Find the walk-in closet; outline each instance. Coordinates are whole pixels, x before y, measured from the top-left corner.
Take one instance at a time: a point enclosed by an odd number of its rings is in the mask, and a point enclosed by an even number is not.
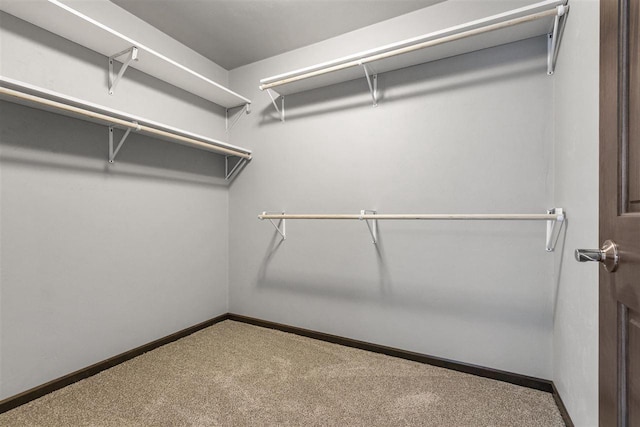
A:
[[[640,255],[640,0],[0,0],[0,426],[244,426],[640,426],[640,274],[636,260]]]

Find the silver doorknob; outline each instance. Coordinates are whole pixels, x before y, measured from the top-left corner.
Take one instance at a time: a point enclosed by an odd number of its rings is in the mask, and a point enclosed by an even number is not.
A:
[[[614,272],[617,270],[619,262],[619,253],[617,244],[609,240],[606,240],[601,249],[576,249],[575,252],[576,261],[583,262],[593,261],[602,263],[606,271],[610,272]]]

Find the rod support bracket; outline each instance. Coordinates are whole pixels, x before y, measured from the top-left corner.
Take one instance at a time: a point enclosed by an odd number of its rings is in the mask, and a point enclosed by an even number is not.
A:
[[[271,99],[271,102],[280,116],[280,120],[283,124],[284,122],[284,96],[280,95],[280,102],[282,106],[282,109],[278,108],[278,104],[276,101],[276,97],[274,97],[272,91],[271,93],[271,89],[267,89],[267,93]]]
[[[109,139],[109,158],[108,160],[110,164],[114,163],[117,153],[119,152],[130,133],[132,129],[131,128],[127,128],[124,134],[114,149],[114,126],[108,126],[109,135],[108,133]],[[140,131],[140,127],[137,122],[133,122],[138,126],[136,130]]]
[[[363,215],[376,215],[378,211],[374,210],[360,210],[360,216],[359,220],[365,220],[368,228],[371,235],[372,241],[373,244],[377,244],[378,240],[378,219],[365,219]]]
[[[555,208],[547,210],[547,213],[556,215],[556,220],[547,220],[546,243],[545,250],[548,252],[552,252],[554,251],[563,225],[566,219],[565,213],[563,208]]]
[[[286,240],[286,219],[282,218],[284,219],[280,219],[279,223],[277,224],[271,219],[269,219],[270,222],[276,230],[281,236],[282,240]],[[259,217],[260,221],[261,220],[265,219],[261,216],[272,214],[280,214],[284,215],[285,214],[284,210],[283,212],[268,212],[264,211]]]
[[[244,114],[243,113],[248,114],[246,115],[250,114],[251,110],[251,103],[247,103],[242,106],[240,113],[236,115],[235,119],[232,122],[230,126],[229,123],[229,111],[234,108],[237,108],[235,107],[231,108],[227,108],[225,111],[225,131],[228,132],[231,130]]]
[[[560,43],[566,20],[569,8],[569,5],[560,5],[556,7],[557,13],[554,18],[553,31],[547,34],[547,74],[552,75],[554,74]]]
[[[378,107],[378,96],[377,77],[377,73],[371,74],[366,64],[361,62],[359,63],[363,68],[365,75],[369,88],[371,95],[373,103],[373,107]]]
[[[242,157],[241,156],[233,166],[230,166],[229,158],[235,156],[225,156],[225,180],[229,180],[236,175],[248,162],[250,160]]]
[[[134,46],[123,51],[117,53],[113,55],[108,58],[109,72],[109,94],[113,95],[116,87],[120,81],[126,70],[128,68],[132,61],[138,61],[138,48]],[[114,68],[114,61],[118,58],[127,54],[128,55],[127,59],[123,63],[117,75],[115,75]]]
[[[280,118],[281,122],[285,123],[285,111],[284,96],[280,95],[281,101],[281,108],[279,108],[276,101],[277,97],[275,97],[270,89],[266,89],[267,93],[271,99],[271,101],[273,105],[276,110],[280,115]]]

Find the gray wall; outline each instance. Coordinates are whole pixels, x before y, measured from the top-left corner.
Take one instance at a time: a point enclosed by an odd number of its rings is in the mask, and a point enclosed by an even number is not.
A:
[[[29,388],[228,311],[228,189],[223,178],[223,157],[138,135],[129,137],[114,166],[107,166],[107,127],[0,101],[0,306],[0,400]],[[133,70],[128,70],[114,98],[106,94],[106,58],[5,14],[1,14],[1,74],[218,139],[225,139],[223,109]]]
[[[555,202],[568,210],[567,230],[561,237],[561,249],[555,255],[556,301],[554,311],[554,381],[576,426],[597,426],[598,419],[598,265],[580,264],[574,261],[573,252],[576,248],[599,248],[598,231],[598,153],[599,3],[594,0],[571,0],[571,9],[564,36],[554,81],[555,133],[554,167],[555,179]]]
[[[232,142],[253,148],[256,160],[233,182],[230,194],[230,308],[232,312],[461,361],[546,378],[552,378],[553,255],[544,251],[545,223],[517,222],[380,222],[380,245],[372,245],[364,222],[288,221],[286,242],[282,242],[269,223],[257,220],[259,212],[283,210],[292,213],[355,213],[364,208],[386,213],[536,213],[552,207],[553,81],[545,72],[546,41],[543,37],[380,75],[381,105],[372,109],[365,79],[289,96],[286,100],[287,122],[280,123],[267,95],[256,90],[259,79],[402,37],[412,36],[512,7],[514,2],[447,2],[312,46],[233,70],[229,75],[232,88],[254,99],[254,112],[235,127]]]

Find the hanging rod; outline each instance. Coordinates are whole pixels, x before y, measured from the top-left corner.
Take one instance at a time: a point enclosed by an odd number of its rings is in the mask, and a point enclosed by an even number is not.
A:
[[[564,219],[564,214],[549,214],[365,214],[361,215],[355,214],[283,214],[263,213],[257,217],[262,220],[267,219],[289,219],[298,220],[309,219],[332,220],[531,220],[550,221],[548,220],[561,221]]]
[[[472,23],[476,25],[477,21],[452,28],[461,32],[445,35],[441,35],[437,38],[421,41],[419,40],[431,35],[423,36],[386,46],[377,50],[383,52],[377,53],[373,52],[368,56],[355,55],[344,58],[347,62],[339,63],[331,62],[320,65],[321,68],[313,69],[314,67],[299,70],[297,75],[293,72],[263,80],[259,88],[264,90],[326,74],[358,66],[407,53],[459,40],[481,34],[506,28],[552,16],[559,17],[564,16],[569,7],[565,3],[549,9],[491,24],[476,28],[467,29]],[[275,81],[268,81],[279,77],[283,77]],[[414,43],[407,46],[406,43]]]
[[[548,209],[546,214],[379,214],[374,210],[361,210],[360,214],[289,214],[277,212],[264,212],[257,217],[261,220],[269,220],[284,241],[286,237],[286,220],[310,220],[314,219],[323,220],[355,220],[366,221],[372,239],[372,243],[377,244],[378,240],[378,220],[513,220],[536,221],[547,221],[545,250],[550,252],[554,250],[565,220],[565,214],[562,208]],[[274,220],[280,220],[279,224],[275,224]]]
[[[5,87],[0,87],[0,95],[10,101],[29,105],[63,114],[68,113],[79,116],[87,120],[97,121],[148,135],[170,140],[186,146],[225,155],[238,157],[247,160],[251,159],[251,151],[234,147],[218,141],[212,140],[208,142],[179,134],[169,130],[165,130],[139,123],[134,118],[128,120],[80,107],[34,95]],[[38,88],[9,79],[0,76],[0,82],[9,84],[13,86],[22,86],[30,91],[34,91],[57,98],[66,99],[73,103],[106,111],[107,108],[88,103]],[[127,116],[123,113],[113,112],[120,116]]]

